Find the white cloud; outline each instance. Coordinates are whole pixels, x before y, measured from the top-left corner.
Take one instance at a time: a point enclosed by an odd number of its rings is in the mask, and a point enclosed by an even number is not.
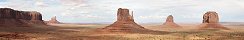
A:
[[[49,5],[47,4],[46,4],[42,1],[36,1],[35,4],[36,5],[40,7],[47,7]]]
[[[139,18],[146,19],[157,18],[162,18],[162,16],[139,16]]]

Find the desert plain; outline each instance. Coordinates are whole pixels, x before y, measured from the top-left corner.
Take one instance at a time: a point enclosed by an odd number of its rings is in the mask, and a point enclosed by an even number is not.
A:
[[[161,32],[153,33],[151,34],[146,32],[142,33],[106,33],[100,32],[96,29],[102,28],[110,24],[49,24],[53,26],[44,26],[26,27],[19,27],[5,28],[1,27],[0,31],[0,39],[3,40],[243,40],[244,36],[244,31],[243,29],[244,25],[243,25],[244,23],[222,23],[226,25],[223,26],[230,28],[232,30],[199,30],[195,29],[198,24],[196,23],[192,24],[188,23],[179,23],[181,24],[178,24],[185,28],[181,29],[175,29],[165,28],[157,26],[158,25],[160,25],[160,23],[154,23],[150,24],[140,24],[144,27],[151,30],[159,31]]]

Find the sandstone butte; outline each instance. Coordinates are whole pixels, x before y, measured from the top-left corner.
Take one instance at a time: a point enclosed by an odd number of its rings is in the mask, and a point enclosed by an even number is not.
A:
[[[222,29],[229,30],[229,28],[227,28],[220,24],[219,21],[218,13],[213,11],[209,11],[207,12],[203,15],[203,19],[202,24],[201,23],[199,29]]]
[[[138,32],[148,30],[143,27],[134,22],[133,15],[133,11],[130,16],[129,9],[123,8],[119,8],[117,12],[117,21],[110,25],[105,27],[105,28],[102,29],[113,32]]]
[[[181,26],[180,26],[174,22],[173,16],[171,15],[169,15],[166,20],[164,24],[163,22],[163,27],[172,28],[181,28]]]
[[[14,26],[19,27],[28,27],[36,25],[47,25],[43,22],[41,13],[34,11],[20,11],[9,8],[0,8],[0,27],[10,27]]]
[[[47,24],[58,24],[62,22],[59,22],[56,18],[56,16],[55,16],[50,19],[52,20],[49,20]]]

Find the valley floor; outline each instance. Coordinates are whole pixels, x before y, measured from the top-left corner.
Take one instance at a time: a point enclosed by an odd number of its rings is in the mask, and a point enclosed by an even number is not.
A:
[[[185,28],[181,29],[177,29],[165,28],[158,26],[156,25],[158,24],[153,25],[149,24],[141,25],[148,29],[158,31],[162,31],[157,34],[150,34],[132,33],[101,33],[97,31],[100,31],[96,29],[98,29],[107,26],[106,24],[86,24],[82,25],[74,24],[52,24],[52,26],[45,26],[27,27],[0,27],[0,40],[244,40],[244,26],[239,26],[227,25],[225,26],[232,29],[230,30],[198,30],[194,28],[196,28],[195,26],[197,25],[189,24],[180,24]]]

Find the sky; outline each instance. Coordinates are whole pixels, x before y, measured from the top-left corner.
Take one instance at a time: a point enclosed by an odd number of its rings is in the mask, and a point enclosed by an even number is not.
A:
[[[174,16],[174,21],[177,22],[197,22],[201,23],[203,14],[208,11],[215,11],[219,14],[220,20],[220,22],[244,22],[244,0],[0,0],[0,8],[11,8],[16,10],[31,11],[36,11],[40,12],[43,16],[43,20],[47,21],[51,19],[51,17],[57,16],[57,20],[61,21],[59,22],[74,23],[112,23],[117,20],[116,19],[117,9],[120,8],[127,8],[134,12],[134,18],[137,23],[163,23],[169,14]]]

